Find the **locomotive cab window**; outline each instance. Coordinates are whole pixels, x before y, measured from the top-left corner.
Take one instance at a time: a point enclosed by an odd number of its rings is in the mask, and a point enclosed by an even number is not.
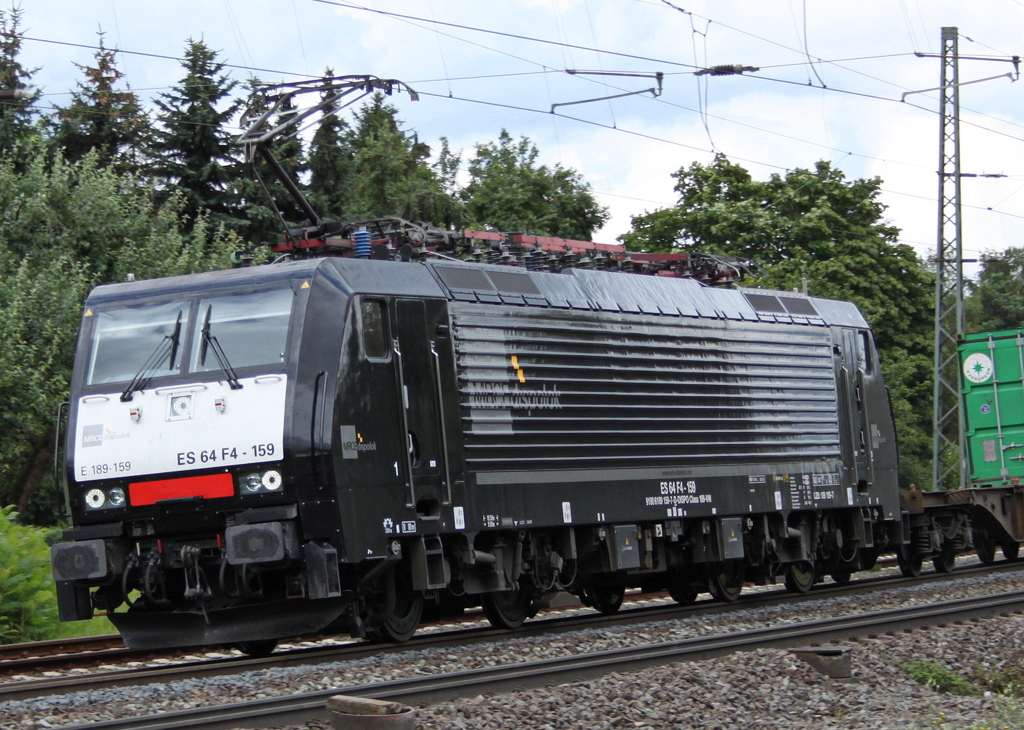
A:
[[[180,373],[182,347],[187,329],[190,306],[188,302],[172,302],[97,312],[93,344],[86,380],[87,385],[129,381],[151,358],[155,358],[148,372],[151,378]]]
[[[385,306],[383,300],[371,299],[363,299],[360,303],[360,314],[361,338],[364,355],[369,360],[385,360],[389,357],[387,322]]]
[[[857,346],[858,364],[859,369],[867,375],[872,374],[873,368],[873,361],[871,345],[871,340],[867,332],[861,331],[859,333]]]
[[[285,361],[288,329],[294,295],[290,288],[269,291],[251,292],[199,299],[197,311],[197,325],[194,329],[191,368],[193,372],[219,370],[221,366],[211,350],[218,345],[233,368],[280,364]]]

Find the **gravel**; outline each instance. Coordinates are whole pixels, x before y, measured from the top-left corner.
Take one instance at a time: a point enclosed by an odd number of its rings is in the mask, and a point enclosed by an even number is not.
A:
[[[489,729],[523,727],[539,730],[551,728],[633,729],[689,728],[958,728],[1024,728],[1024,710],[1019,702],[986,690],[978,683],[979,696],[959,696],[932,691],[909,677],[907,666],[912,661],[935,663],[966,679],[1024,671],[1024,618],[987,619],[941,630],[919,630],[907,635],[842,644],[852,648],[853,678],[839,681],[818,673],[789,651],[764,649],[701,662],[684,662],[628,674],[612,674],[595,681],[572,683],[537,691],[463,700],[417,709],[418,727]]]
[[[420,728],[712,728],[1024,728],[1024,703],[1002,696],[995,680],[1014,676],[1024,682],[1024,617],[1015,615],[842,644],[851,648],[853,678],[840,680],[824,677],[787,650],[757,650],[699,662],[683,662],[633,673],[610,674],[600,679],[504,695],[479,697],[416,709]],[[272,696],[351,686],[422,674],[432,674],[709,635],[934,601],[1024,588],[1024,572],[945,581],[777,607],[737,610],[724,614],[581,631],[544,638],[511,638],[482,646],[401,652],[342,663],[260,670],[237,675],[85,692],[0,704],[0,728],[46,728]],[[912,660],[941,667],[967,681],[976,695],[962,696],[937,692],[911,679],[907,666]],[[305,728],[327,727],[313,721]]]

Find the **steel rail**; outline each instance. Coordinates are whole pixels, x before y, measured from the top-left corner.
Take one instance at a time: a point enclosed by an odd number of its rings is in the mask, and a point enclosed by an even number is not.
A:
[[[0,645],[0,671],[35,661],[44,663],[52,657],[67,657],[72,655],[103,651],[116,652],[125,650],[121,636],[115,634],[98,636],[68,638],[34,642]]]
[[[632,671],[673,662],[701,659],[765,647],[787,648],[900,630],[921,628],[930,624],[944,625],[977,617],[988,617],[1024,611],[1024,590],[990,596],[938,603],[715,636],[681,640],[524,663],[362,685],[344,686],[296,695],[166,713],[156,716],[129,718],[66,726],[65,730],[81,729],[100,730],[228,730],[241,727],[260,728],[308,722],[312,718],[327,720],[326,699],[337,694],[399,701],[410,705],[436,703],[487,692],[500,693],[591,678],[613,672]]]

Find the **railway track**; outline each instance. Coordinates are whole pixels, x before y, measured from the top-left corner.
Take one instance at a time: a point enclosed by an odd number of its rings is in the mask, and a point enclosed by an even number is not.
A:
[[[44,665],[52,660],[55,662],[82,654],[95,654],[107,653],[112,656],[122,655],[126,650],[120,635],[103,635],[101,636],[81,637],[35,642],[0,645],[0,670],[16,667],[20,665]]]
[[[907,579],[900,576],[874,576],[856,581],[848,586],[825,584],[802,596],[796,596],[780,588],[769,588],[743,595],[733,604],[724,604],[703,600],[691,606],[681,606],[668,600],[633,602],[650,604],[622,610],[614,616],[604,616],[587,610],[530,621],[513,634],[485,626],[427,631],[400,645],[385,645],[356,641],[279,651],[268,657],[255,658],[217,654],[202,660],[161,659],[164,665],[144,667],[137,666],[79,674],[0,683],[0,701],[18,700],[107,687],[133,686],[156,682],[169,682],[184,678],[196,678],[229,675],[259,669],[349,661],[388,653],[459,647],[516,637],[534,637],[600,627],[623,626],[639,623],[724,614],[740,609],[752,609],[783,604],[797,606],[802,602],[842,595],[856,595],[906,586],[926,585],[932,581],[1022,570],[1024,563],[1000,563],[992,566],[976,565],[959,569],[953,574],[928,573],[916,579]]]
[[[327,720],[326,699],[337,694],[398,701],[407,704],[435,703],[486,692],[497,693],[585,679],[613,672],[625,672],[678,661],[703,659],[738,651],[768,647],[788,648],[917,629],[929,625],[943,625],[1024,610],[1024,590],[996,595],[966,599],[748,631],[645,645],[547,660],[353,686],[340,686],[303,694],[140,717],[68,726],[93,730],[226,730],[239,727],[258,728],[304,723],[312,718]]]
[[[206,649],[138,650],[125,647],[119,634],[67,638],[48,641],[0,645],[0,685],[9,677],[20,673],[44,671],[49,667],[64,669],[71,667],[86,667],[100,663],[115,663],[164,659],[176,660],[180,658],[206,652]],[[878,580],[893,579],[876,574],[869,578],[858,579],[857,584],[868,584]],[[819,596],[836,586],[825,584],[816,587],[812,595]],[[635,603],[635,594],[627,594],[624,609],[629,610],[630,603]],[[325,637],[307,637],[309,641],[323,641]],[[895,563],[895,559],[888,561],[883,557],[878,564]],[[304,641],[300,639],[281,642],[286,645]],[[957,571],[957,575],[963,575],[965,569],[962,565]],[[746,601],[751,600],[751,594],[746,594],[741,600]],[[641,601],[648,601],[652,596],[643,595]],[[472,613],[467,620],[471,621],[478,616]],[[965,570],[978,569],[975,565]],[[279,651],[276,657],[285,652]]]
[[[154,650],[136,650],[127,648],[118,634],[77,637],[36,642],[0,645],[0,683],[8,676],[24,671],[38,671],[50,666],[63,668],[68,667],[86,666],[100,662],[117,662],[186,656],[204,651],[203,649],[189,650],[176,649],[164,651]],[[895,566],[895,559],[884,555],[879,561],[880,566]],[[858,579],[857,583],[867,583],[884,578],[877,574],[872,577]],[[826,584],[817,586],[813,594],[819,596],[831,586]],[[624,608],[629,609],[629,604],[635,601],[635,594],[627,594]],[[964,570],[963,565],[957,569],[957,575],[962,575]],[[308,637],[313,641],[321,640],[325,637]],[[281,642],[286,645],[301,639]],[[742,600],[750,600],[749,593]],[[642,601],[651,597],[645,595]]]

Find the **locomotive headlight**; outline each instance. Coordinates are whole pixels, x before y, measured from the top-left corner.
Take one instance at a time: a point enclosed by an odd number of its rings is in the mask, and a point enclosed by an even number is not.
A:
[[[262,487],[262,478],[260,474],[253,473],[242,476],[241,487],[242,493],[252,494],[260,491]]]
[[[281,489],[282,485],[282,477],[281,473],[275,470],[269,470],[262,475],[262,486],[268,491],[277,491]]]
[[[106,502],[106,496],[102,490],[97,488],[93,488],[88,491],[85,496],[85,502],[90,509],[99,509],[103,507]]]
[[[104,491],[102,488],[93,488],[87,491],[84,498],[87,508],[91,510],[110,509],[114,509],[124,507],[127,501],[124,489],[120,487],[114,487]]]
[[[243,495],[248,495],[266,492],[279,492],[283,486],[283,478],[280,471],[271,469],[262,473],[250,473],[240,477],[240,490]]]

